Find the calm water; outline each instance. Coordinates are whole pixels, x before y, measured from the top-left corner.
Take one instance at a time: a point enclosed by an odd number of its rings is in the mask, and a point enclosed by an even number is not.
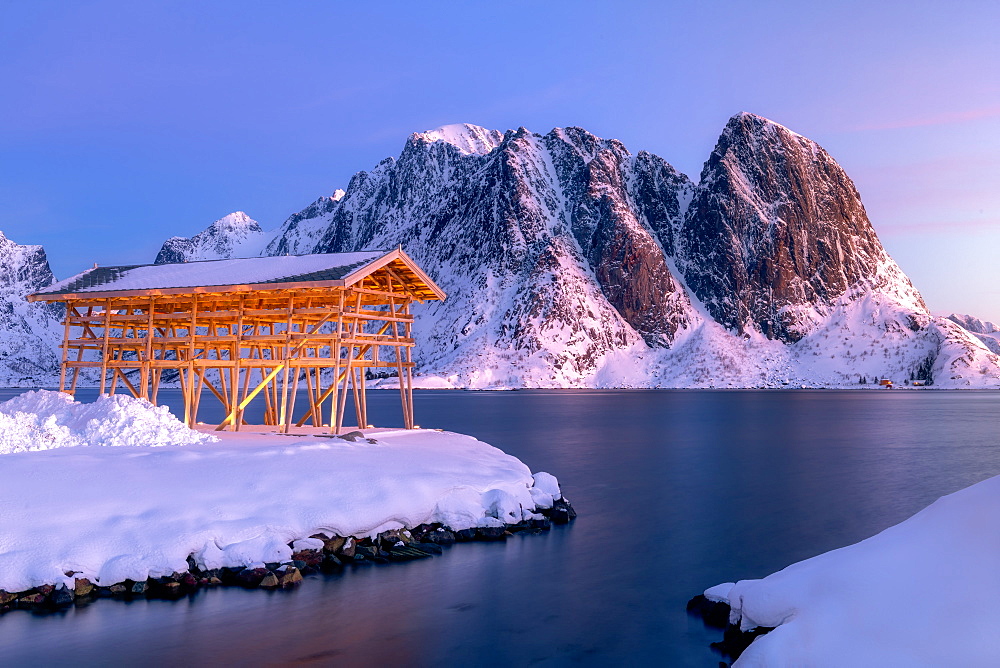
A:
[[[556,473],[581,516],[575,523],[543,535],[514,537],[505,544],[463,544],[440,557],[409,564],[358,568],[337,576],[313,576],[292,592],[212,590],[178,602],[105,600],[58,615],[35,616],[19,611],[0,617],[0,662],[7,664],[144,664],[336,665],[361,660],[405,665],[639,665],[716,666],[718,659],[707,646],[719,636],[685,613],[685,601],[704,588],[731,579],[763,576],[798,560],[857,541],[902,520],[939,497],[1000,472],[1000,392],[819,391],[600,391],[418,392],[418,423],[472,434],[521,458],[532,470]],[[397,394],[372,392],[372,421],[380,426],[397,424]]]

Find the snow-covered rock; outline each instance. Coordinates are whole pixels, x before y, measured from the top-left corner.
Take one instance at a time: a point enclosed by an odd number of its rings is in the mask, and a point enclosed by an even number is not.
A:
[[[777,627],[755,639],[734,666],[873,666],[877,665],[988,666],[1000,663],[1000,609],[995,605],[1000,588],[1000,571],[997,567],[1000,539],[995,522],[1000,502],[1000,477],[995,477],[942,498],[909,519],[855,545],[835,550],[790,566],[763,579],[721,584],[704,592],[707,598],[731,604],[731,622],[746,630],[758,627]]]
[[[988,321],[983,321],[971,315],[952,314],[947,316],[947,319],[957,323],[967,331],[971,333],[991,352],[1000,355],[1000,327],[993,323]]]
[[[20,245],[8,239],[0,231],[0,386],[13,387],[25,387],[55,384],[58,378],[60,359],[59,348],[63,332],[60,321],[64,309],[58,306],[27,302],[23,296],[51,284],[54,280],[43,247],[36,245]]]
[[[240,257],[251,257],[259,255],[266,241],[265,233],[257,222],[241,210],[227,215],[211,224],[208,228],[190,238],[173,237],[165,241],[154,262],[159,264]]]

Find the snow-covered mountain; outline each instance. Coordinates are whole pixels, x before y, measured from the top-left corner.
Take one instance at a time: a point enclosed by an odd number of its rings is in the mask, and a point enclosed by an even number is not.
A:
[[[164,243],[155,260],[156,264],[201,260],[223,259],[232,257],[255,256],[259,254],[266,242],[266,235],[258,223],[241,210],[227,215],[211,224],[208,228],[191,238],[173,236]]]
[[[51,386],[58,382],[60,359],[59,347],[63,331],[59,321],[63,312],[60,307],[38,303],[28,303],[23,296],[53,283],[54,279],[43,248],[37,245],[20,245],[8,239],[0,231],[0,387]]]
[[[175,237],[163,244],[157,262],[403,247],[443,286],[450,299],[422,307],[415,327],[417,360],[425,382],[462,387],[554,387],[856,386],[859,380],[927,378],[940,387],[1000,387],[1000,331],[969,316],[932,317],[917,291],[877,240],[852,181],[819,145],[771,121],[746,113],[731,118],[696,184],[654,154],[629,152],[619,141],[601,139],[579,128],[556,129],[543,136],[521,129],[504,133],[464,124],[411,135],[401,154],[354,176],[346,189],[320,198],[268,233],[242,211],[227,215],[190,239]],[[53,281],[42,247],[17,245],[0,235],[0,385],[52,385],[58,377],[59,308],[24,302],[23,296]]]
[[[974,335],[978,339],[993,353],[1000,355],[1000,326],[988,321],[983,321],[971,315],[949,314],[947,318],[963,327],[966,330]]]
[[[931,317],[919,293],[879,243],[853,182],[820,145],[762,117],[742,112],[729,120],[696,185],[655,154],[629,152],[619,141],[602,139],[580,128],[557,128],[542,136],[521,128],[504,133],[464,124],[411,135],[397,158],[386,158],[370,171],[356,173],[346,189],[321,198],[251,243],[221,234],[217,223],[193,240],[168,240],[158,259],[201,259],[210,256],[335,252],[403,246],[450,295],[447,301],[422,307],[415,328],[420,372],[459,387],[635,387],[849,385],[878,378],[933,380],[938,386],[973,387],[1000,386],[1000,357],[954,320]]]

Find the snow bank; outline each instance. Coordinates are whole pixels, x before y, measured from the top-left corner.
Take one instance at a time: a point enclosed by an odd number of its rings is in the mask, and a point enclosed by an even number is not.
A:
[[[16,593],[43,584],[74,584],[67,571],[103,585],[187,571],[186,557],[193,554],[200,567],[243,566],[291,558],[289,544],[321,531],[342,536],[371,536],[384,530],[439,521],[456,530],[532,518],[534,479],[521,461],[467,435],[420,430],[375,433],[377,442],[351,442],[337,438],[221,433],[218,441],[179,448],[61,448],[11,454],[2,458],[4,481],[0,493],[0,589]],[[558,482],[540,474],[547,495]],[[35,400],[68,404],[47,394]]]
[[[907,520],[855,545],[835,550],[795,564],[765,578],[718,585],[704,592],[707,598],[728,602],[732,607],[730,621],[745,630],[760,627],[778,627],[753,641],[735,664],[739,666],[951,665],[978,666],[1000,665],[1000,608],[995,604],[1000,594],[1000,531],[996,530],[1000,503],[1000,475],[944,497]]]
[[[156,407],[144,400],[123,395],[103,396],[93,403],[78,403],[68,394],[44,390],[39,390],[26,393],[0,404],[0,454],[83,446],[149,446],[186,445],[215,441],[215,436],[199,433],[190,429],[172,415],[166,406]]]

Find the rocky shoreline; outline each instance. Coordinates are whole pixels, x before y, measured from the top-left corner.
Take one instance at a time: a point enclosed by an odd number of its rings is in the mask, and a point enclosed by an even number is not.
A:
[[[559,498],[548,508],[535,508],[536,518],[517,523],[455,530],[437,523],[419,525],[411,529],[393,529],[378,534],[375,538],[331,535],[322,532],[291,542],[292,559],[282,563],[268,563],[255,567],[226,567],[215,569],[198,569],[193,555],[188,557],[189,570],[142,581],[129,580],[105,586],[96,584],[85,578],[75,578],[73,588],[48,584],[20,592],[0,591],[0,614],[19,609],[42,613],[63,610],[74,605],[84,605],[101,598],[128,600],[142,598],[175,600],[203,589],[224,586],[271,590],[292,587],[303,580],[303,575],[318,573],[335,574],[350,566],[399,563],[441,555],[446,547],[456,543],[476,541],[502,541],[515,533],[540,533],[550,530],[553,524],[564,525],[576,519],[576,512],[566,498]],[[77,574],[68,572],[67,578]]]
[[[769,632],[774,629],[767,627],[758,627],[744,632],[738,624],[731,623],[730,618],[731,606],[725,602],[709,600],[703,593],[691,598],[687,605],[687,611],[694,616],[701,618],[706,627],[719,629],[723,631],[723,640],[711,643],[711,647],[730,660],[735,661],[742,653],[756,638]],[[721,666],[730,665],[724,662],[720,662]]]

